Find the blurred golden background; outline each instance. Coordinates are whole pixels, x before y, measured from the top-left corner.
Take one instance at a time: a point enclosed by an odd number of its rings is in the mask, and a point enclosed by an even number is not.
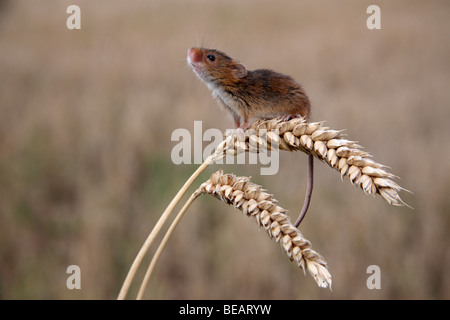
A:
[[[450,299],[450,197],[449,127],[450,111],[450,5],[448,1],[174,1],[2,0],[0,10],[0,299],[115,299],[135,256],[169,201],[198,165],[173,165],[171,133],[179,127],[193,131],[193,121],[202,120],[204,128],[232,129],[233,121],[219,108],[206,87],[185,64],[187,47],[202,45],[221,49],[251,69],[266,67],[292,76],[302,84],[312,100],[314,121],[326,120],[332,129],[345,129],[349,139],[356,140],[381,163],[402,179],[396,182],[413,192],[400,194],[414,209],[391,207],[379,197],[371,198],[345,180],[340,182],[339,173],[316,160],[316,182],[309,213],[299,229],[328,262],[333,279],[333,291],[320,288],[294,264],[253,220],[211,197],[201,196],[191,207],[170,240],[157,265],[146,294],[146,299]],[[248,176],[269,190],[295,219],[302,207],[306,184],[306,156],[302,153],[281,153],[279,174],[261,177],[258,165],[214,165],[203,173],[196,186],[217,170]],[[81,290],[66,289],[67,266],[75,264],[81,267]],[[366,8],[373,3],[381,7],[381,30],[368,30]],[[67,9],[72,3],[81,7],[81,30],[66,29]],[[381,289],[368,290],[366,283],[369,265],[381,267]],[[144,271],[143,267],[128,297],[134,298]]]

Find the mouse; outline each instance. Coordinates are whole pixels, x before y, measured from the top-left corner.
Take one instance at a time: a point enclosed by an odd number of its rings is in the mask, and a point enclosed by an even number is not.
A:
[[[301,85],[291,77],[269,69],[247,70],[243,64],[218,50],[201,48],[189,48],[187,57],[188,63],[197,76],[212,90],[213,95],[231,114],[237,127],[247,129],[251,120],[266,119],[280,117],[294,117],[300,115],[309,121],[311,110],[310,102]]]
[[[281,118],[287,120],[298,117],[303,117],[306,121],[310,121],[311,113],[311,106],[309,98],[301,85],[290,76],[268,69],[249,70],[240,62],[232,58],[222,51],[198,47],[188,48],[187,57],[187,62],[194,72],[208,87],[212,92],[212,94],[231,115],[237,128],[241,128],[245,131],[254,120],[263,119]],[[313,155],[308,154],[308,166],[307,170],[308,176],[306,196],[302,210],[294,225],[296,228],[301,223],[305,216],[309,206],[313,188]]]

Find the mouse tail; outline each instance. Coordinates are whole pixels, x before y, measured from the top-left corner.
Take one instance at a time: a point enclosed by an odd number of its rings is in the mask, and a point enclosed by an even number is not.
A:
[[[307,187],[306,194],[303,207],[299,216],[296,221],[294,225],[296,227],[298,227],[304,218],[308,210],[310,203],[313,189],[314,171],[314,157],[312,154],[308,154],[307,177]]]

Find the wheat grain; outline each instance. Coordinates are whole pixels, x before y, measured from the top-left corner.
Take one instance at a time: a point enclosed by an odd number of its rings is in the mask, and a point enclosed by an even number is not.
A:
[[[314,278],[319,287],[331,287],[332,280],[325,261],[322,256],[311,248],[311,244],[292,224],[286,210],[277,205],[277,201],[259,185],[252,183],[248,177],[238,177],[232,174],[225,174],[221,171],[217,171],[216,173],[212,174],[209,180],[202,184],[198,190],[203,193],[209,194],[228,204],[232,205],[247,215],[255,218],[258,224],[266,230],[271,238],[280,243],[283,250],[288,256],[292,262],[293,261],[304,270],[308,270]]]

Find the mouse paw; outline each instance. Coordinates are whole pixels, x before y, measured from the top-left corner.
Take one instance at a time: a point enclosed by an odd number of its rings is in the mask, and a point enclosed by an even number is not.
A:
[[[243,124],[236,129],[236,130],[241,129],[245,132],[250,126],[250,124],[248,123],[243,123]]]

